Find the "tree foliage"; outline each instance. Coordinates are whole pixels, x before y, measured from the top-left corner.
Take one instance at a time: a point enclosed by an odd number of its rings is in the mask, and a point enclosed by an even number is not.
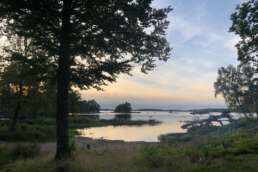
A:
[[[127,102],[126,102],[122,104],[120,104],[115,108],[114,112],[123,113],[130,113],[132,110],[131,104]]]
[[[238,58],[239,64],[235,67],[231,65],[225,68],[225,67],[220,68],[218,72],[218,78],[214,85],[216,91],[216,95],[220,94],[224,97],[226,102],[231,109],[241,112],[245,113],[254,113],[254,112],[258,115],[258,33],[258,1],[254,0],[249,0],[251,1],[246,2],[241,5],[237,6],[236,12],[231,15],[232,25],[230,30],[240,37],[240,40],[236,46],[238,53]]]
[[[236,11],[236,12],[231,15],[232,25],[230,29],[230,31],[234,33],[239,36],[241,40],[240,40],[236,46],[238,51],[238,60],[239,60],[241,64],[247,64],[257,68],[258,60],[258,35],[257,37],[258,29],[258,1],[256,0],[248,0],[250,1],[244,3],[241,5],[237,6]]]
[[[57,67],[55,73],[57,84],[57,97],[56,101],[57,125],[57,158],[64,158],[70,155],[68,129],[68,120],[67,120],[69,109],[68,93],[72,85],[81,88],[94,88],[101,89],[101,86],[115,81],[120,73],[125,73],[129,74],[132,68],[139,63],[142,72],[147,72],[153,69],[157,60],[162,60],[166,61],[169,58],[171,49],[165,37],[165,31],[168,25],[167,16],[171,9],[170,7],[161,9],[151,7],[152,0],[100,0],[96,1],[74,0],[0,0],[0,20],[4,25],[2,28],[5,34],[15,34],[21,37],[25,37],[35,48],[34,50],[42,54],[41,58],[45,59],[52,64],[56,64]],[[47,68],[42,73],[48,73]]]
[[[98,113],[100,110],[100,105],[94,100],[85,101],[87,100],[81,100],[83,101],[79,101],[78,106],[79,104],[79,108],[78,113]]]
[[[150,8],[151,0],[142,0],[134,1],[130,0],[124,1],[80,1],[68,0],[68,9],[64,9],[64,1],[58,0],[59,1],[49,0],[40,1],[34,0],[30,1],[26,0],[1,0],[0,7],[2,21],[7,24],[3,27],[5,33],[13,32],[18,35],[28,38],[33,45],[40,51],[44,52],[44,55],[57,63],[56,59],[60,56],[60,42],[64,40],[69,41],[69,54],[70,58],[69,63],[71,74],[71,82],[75,85],[88,88],[92,87],[99,88],[107,81],[115,81],[117,74],[124,73],[128,73],[136,63],[142,64],[142,71],[146,72],[154,68],[156,59],[161,60],[167,60],[169,57],[170,48],[165,38],[165,30],[168,24],[166,17],[171,8],[159,9]],[[68,25],[67,39],[62,35],[63,17],[62,11],[66,12],[69,18]]]

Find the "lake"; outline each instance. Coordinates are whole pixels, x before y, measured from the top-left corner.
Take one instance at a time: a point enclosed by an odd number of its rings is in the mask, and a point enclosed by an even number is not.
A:
[[[158,142],[158,137],[163,134],[174,133],[182,133],[187,132],[181,128],[182,124],[186,121],[189,121],[197,118],[202,119],[206,118],[210,115],[192,115],[188,112],[171,112],[173,113],[167,112],[147,111],[143,111],[138,113],[131,113],[131,120],[148,120],[152,119],[154,120],[161,121],[162,123],[155,125],[130,126],[115,126],[95,127],[82,129],[78,130],[81,136],[85,137],[89,137],[95,139],[121,140],[130,142],[135,141]],[[110,119],[115,118],[116,114],[109,111],[103,111],[98,114],[100,119]],[[216,113],[212,113],[213,114],[217,115]]]

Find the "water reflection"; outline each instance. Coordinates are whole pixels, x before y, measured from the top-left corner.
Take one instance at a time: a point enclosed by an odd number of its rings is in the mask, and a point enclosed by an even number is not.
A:
[[[125,114],[115,114],[114,120],[115,118],[115,120],[126,121],[130,121],[132,117],[131,114],[127,114],[129,113]]]
[[[188,112],[180,112],[172,113],[166,112],[146,111],[138,113],[124,114],[117,114],[108,111],[104,111],[98,114],[99,119],[103,119],[110,120],[108,119],[127,120],[155,120],[163,122],[157,125],[152,126],[148,125],[138,126],[116,126],[96,127],[84,129],[79,130],[82,136],[89,137],[96,139],[100,139],[100,138],[112,140],[136,141],[157,142],[159,136],[163,134],[174,133],[182,133],[187,131],[180,127],[187,121],[191,121],[198,117],[199,120],[206,119],[211,115],[220,115],[220,113],[214,113],[198,115],[193,115]],[[232,114],[235,119],[241,117],[240,114]]]
[[[185,131],[180,128],[181,124],[175,122],[174,124],[170,123],[167,123],[159,125],[152,126],[148,125],[140,126],[141,127],[135,126],[122,126],[114,127],[116,126],[98,127],[80,130],[80,132],[82,136],[89,137],[97,139],[120,140],[129,141],[141,141],[152,142],[156,142],[158,141],[158,137],[162,134],[175,132],[178,133],[183,132]]]
[[[136,126],[116,126],[96,127],[83,129],[79,130],[79,131],[82,136],[89,137],[96,139],[120,140],[129,141],[138,141],[157,142],[160,135],[170,133],[181,133],[186,131],[181,128],[182,122],[188,120],[192,119],[192,115],[186,112],[174,113],[172,114],[168,112],[146,112],[127,114],[114,114],[116,113],[106,111],[99,114],[99,118],[108,120],[112,119],[121,120],[154,120],[161,121],[162,123],[154,126],[150,125]]]

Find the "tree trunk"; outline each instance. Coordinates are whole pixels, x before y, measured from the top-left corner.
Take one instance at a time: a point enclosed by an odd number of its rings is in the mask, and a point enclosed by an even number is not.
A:
[[[9,130],[10,132],[14,132],[16,130],[16,126],[18,118],[18,116],[20,108],[20,102],[19,100],[16,106],[14,114],[11,122]]]
[[[248,115],[247,116],[247,111],[245,108],[244,111],[242,113],[246,119],[250,119]],[[238,104],[238,108],[239,107],[241,106],[241,103],[238,97],[236,100]],[[239,111],[239,108],[236,109],[238,110],[236,111],[241,112],[242,110]],[[242,107],[242,109],[243,109],[243,108]]]
[[[255,110],[256,114],[256,119],[258,123],[258,104],[257,95],[256,97],[256,102],[255,100],[256,104]]]
[[[58,64],[57,79],[57,99],[56,116],[57,138],[57,142],[56,159],[65,159],[70,157],[70,152],[71,154],[69,143],[68,112],[69,114],[68,107],[68,98],[70,75],[70,39],[69,35],[70,31],[70,12],[71,0],[64,0],[63,3],[62,19],[62,23],[60,37],[60,48]]]
[[[222,121],[220,120],[217,121],[220,123],[221,127],[225,126],[224,125]]]
[[[16,130],[16,126],[19,114],[19,113],[21,106],[21,101],[23,94],[22,96],[23,92],[23,87],[22,83],[19,83],[19,90],[17,103],[14,113],[9,129],[10,132],[14,132]]]

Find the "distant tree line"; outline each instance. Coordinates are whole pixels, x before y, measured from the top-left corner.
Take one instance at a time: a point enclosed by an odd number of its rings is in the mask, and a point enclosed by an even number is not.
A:
[[[100,110],[100,105],[94,100],[88,100],[90,101],[82,100],[84,101],[79,101],[78,107],[78,111],[76,111],[74,112],[81,113],[98,113]]]
[[[205,109],[195,109],[189,110],[191,114],[207,114],[213,112],[222,112],[220,113],[230,112],[230,110],[229,109],[221,108],[209,108]]]
[[[35,118],[45,116],[54,117],[55,115],[56,97],[55,99],[56,90],[54,87],[46,86],[45,88],[37,89],[30,85],[22,86],[22,88],[18,88],[18,86],[14,84],[10,84],[2,85],[3,84],[0,80],[0,116],[2,113],[5,117],[12,118],[14,117],[13,114],[16,113],[16,119],[11,120],[18,120],[18,118]],[[70,113],[96,113],[100,111],[100,105],[94,100],[83,100],[78,92],[71,90],[69,93],[69,105],[68,105]],[[20,89],[22,90],[22,93],[18,93]],[[15,123],[14,126],[15,128]]]

